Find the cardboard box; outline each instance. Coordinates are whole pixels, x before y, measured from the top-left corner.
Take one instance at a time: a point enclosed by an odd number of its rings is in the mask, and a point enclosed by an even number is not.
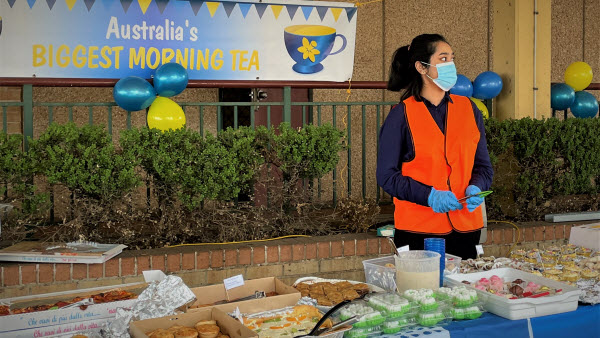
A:
[[[55,326],[54,331],[57,331],[58,327],[71,327],[86,321],[89,326],[92,321],[114,318],[117,308],[127,308],[133,305],[136,299],[125,300],[107,303],[89,305],[84,311],[78,307],[34,312],[4,316],[0,316],[0,337],[15,337],[21,334],[20,330],[27,330],[32,332],[36,330],[43,332],[43,328]],[[31,306],[55,303],[59,301],[67,301],[79,296],[87,296],[116,289],[123,290],[139,294],[147,287],[147,283],[132,283],[128,284],[61,292],[13,298],[0,300],[0,303],[11,304],[11,308],[22,308]]]
[[[95,320],[92,320],[60,325],[49,326],[31,329],[27,329],[23,330],[0,333],[0,337],[5,338],[20,338],[43,337],[71,337],[80,331],[87,331],[85,332],[93,331],[98,333],[105,323],[107,323],[113,319],[112,317]]]
[[[133,338],[147,338],[147,333],[160,328],[167,329],[175,325],[179,325],[189,327],[193,327],[198,321],[205,320],[215,320],[221,329],[221,333],[229,335],[232,338],[246,338],[257,337],[258,335],[222,311],[213,307],[198,309],[194,313],[189,313],[159,318],[135,321],[130,324],[130,333]]]
[[[600,250],[600,223],[594,223],[590,224],[572,227],[570,236],[569,243],[587,248],[594,250]]]
[[[197,300],[191,305],[194,306],[212,304],[229,299],[233,302],[237,299],[253,295],[257,291],[263,291],[266,293],[275,292],[279,295],[277,296],[268,297],[269,300],[284,296],[295,295],[291,298],[300,298],[300,294],[298,290],[285,284],[280,280],[274,277],[266,277],[268,278],[263,278],[245,281],[243,286],[231,289],[226,292],[224,284],[219,284],[191,289],[196,296]],[[195,308],[190,308],[188,312],[196,310]]]
[[[278,297],[273,297],[249,300],[235,303],[231,303],[214,306],[214,307],[227,313],[233,313],[238,308],[242,314],[250,314],[259,312],[284,308],[290,306],[295,306],[302,296],[298,293],[296,294],[290,294]]]

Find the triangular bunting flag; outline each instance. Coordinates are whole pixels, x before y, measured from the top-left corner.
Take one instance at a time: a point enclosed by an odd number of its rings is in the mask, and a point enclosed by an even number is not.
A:
[[[318,14],[321,20],[321,22],[324,18],[329,8],[328,7],[320,6],[321,7],[316,7],[317,9]]]
[[[258,14],[261,19],[265,12],[268,5],[269,4],[257,3],[256,2],[255,6]]]
[[[286,8],[290,17],[291,21],[292,20],[299,7],[298,5],[286,5]]]
[[[10,7],[12,8],[16,0],[7,0]]]
[[[334,17],[334,21],[335,19],[336,23],[342,11],[342,8],[331,8],[332,13]]]
[[[92,7],[96,0],[84,0],[84,2],[88,10],[88,12],[90,11]]]
[[[170,0],[156,0],[156,3],[158,7],[160,13],[162,14],[164,11],[169,1]]]
[[[270,6],[276,19],[278,19],[279,16],[284,6],[280,5],[272,5]]]
[[[53,7],[56,2],[56,0],[46,0],[47,3],[50,10],[52,10]]]
[[[306,20],[308,20],[314,8],[315,7],[301,6],[301,8],[304,14]]]
[[[219,2],[206,2],[207,7],[210,13],[211,18],[213,17],[216,12],[216,11],[221,3]]]
[[[149,6],[152,1],[153,0],[138,0],[138,3],[143,14],[146,12]]]
[[[357,8],[355,7],[351,7],[353,8],[346,8],[347,18],[348,16],[348,21],[351,21],[356,12]]]
[[[77,0],[65,0],[67,5],[69,9],[69,10],[73,10],[72,9]]]
[[[205,2],[202,0],[189,0],[189,2],[192,8],[195,15],[197,15],[197,14],[202,6],[202,4]]]
[[[241,3],[241,1],[238,5],[243,16],[245,19],[251,7],[251,4],[249,3]]]
[[[125,12],[125,14],[128,10],[133,1],[134,0],[120,0],[122,6]]]
[[[230,16],[232,12],[235,7],[236,3],[234,2],[223,2],[223,6],[225,11],[227,15],[227,17],[231,17]]]
[[[32,8],[36,1],[37,0],[27,0],[28,6],[29,4],[30,9]]]

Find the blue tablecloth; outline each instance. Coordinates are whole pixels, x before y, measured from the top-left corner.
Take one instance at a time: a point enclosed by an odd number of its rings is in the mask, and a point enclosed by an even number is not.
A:
[[[537,338],[572,337],[581,337],[600,338],[600,305],[593,306],[585,305],[580,305],[576,311],[541,317],[530,319],[533,337]],[[492,338],[496,337],[501,338],[529,338],[530,336],[528,320],[509,320],[490,313],[486,313],[477,320],[467,321],[455,321],[443,328],[449,331],[451,338],[462,338],[481,337]]]

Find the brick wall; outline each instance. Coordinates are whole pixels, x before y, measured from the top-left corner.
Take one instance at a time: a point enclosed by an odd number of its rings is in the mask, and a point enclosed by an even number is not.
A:
[[[64,264],[0,263],[1,282],[0,299],[26,295],[143,281],[142,270],[155,269],[179,275],[190,287],[219,283],[225,278],[242,273],[246,279],[275,276],[290,284],[301,277],[314,276],[365,281],[362,260],[391,254],[393,249],[385,238],[379,238],[371,234],[354,234],[320,237],[286,239],[255,243],[250,245],[195,246],[150,250],[126,251],[103,264]],[[520,246],[531,248],[564,241],[570,234],[571,225],[524,225],[518,242]],[[505,256],[517,234],[514,228],[503,226],[490,226],[487,241],[484,246],[485,255]]]
[[[7,107],[7,130],[9,134],[18,134],[22,133],[22,109],[19,107]],[[20,102],[22,97],[22,92],[21,87],[0,87],[0,101],[16,102]],[[1,107],[0,109],[0,132],[3,127],[3,112]]]

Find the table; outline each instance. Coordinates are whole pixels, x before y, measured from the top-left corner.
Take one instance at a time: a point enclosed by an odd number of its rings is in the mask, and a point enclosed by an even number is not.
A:
[[[490,313],[485,313],[477,320],[455,321],[442,328],[425,328],[417,330],[402,332],[394,336],[394,338],[415,338],[419,337],[440,338],[477,338],[481,337],[488,338],[528,338],[532,337],[539,338],[567,338],[571,337],[600,338],[600,305],[580,305],[576,311],[529,319],[515,320],[509,320]]]

